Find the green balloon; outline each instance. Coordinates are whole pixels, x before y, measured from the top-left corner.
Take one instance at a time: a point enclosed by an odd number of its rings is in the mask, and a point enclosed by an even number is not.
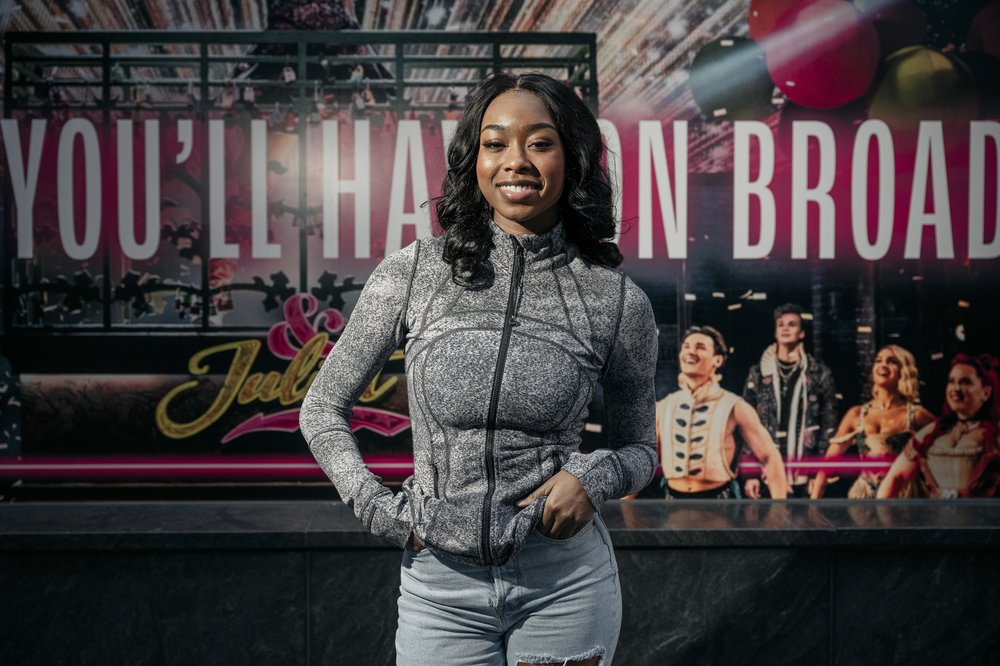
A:
[[[771,111],[774,86],[767,69],[763,49],[756,43],[749,39],[734,37],[724,37],[708,43],[695,56],[689,71],[689,87],[696,103],[705,116],[711,119],[728,120],[747,120],[761,117]]]

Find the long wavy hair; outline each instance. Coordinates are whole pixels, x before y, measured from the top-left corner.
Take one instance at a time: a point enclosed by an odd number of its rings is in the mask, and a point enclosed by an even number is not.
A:
[[[878,353],[886,350],[898,361],[900,368],[899,379],[897,385],[897,392],[908,403],[920,404],[919,389],[919,377],[917,365],[913,354],[901,346],[890,344],[881,348]],[[875,387],[873,381],[871,392],[875,398]]]
[[[447,153],[448,165],[441,196],[435,202],[439,223],[446,233],[443,257],[451,266],[453,282],[463,286],[474,287],[482,276],[484,263],[493,245],[490,224],[493,212],[479,188],[476,171],[482,121],[488,107],[495,98],[509,90],[525,90],[539,97],[551,113],[563,146],[566,172],[562,196],[557,204],[567,239],[576,245],[584,257],[597,264],[614,267],[622,263],[622,255],[613,240],[616,229],[612,189],[606,169],[601,162],[604,146],[598,124],[590,110],[571,89],[551,77],[536,73],[516,75],[502,71],[486,79],[470,92],[463,115],[458,123]]]

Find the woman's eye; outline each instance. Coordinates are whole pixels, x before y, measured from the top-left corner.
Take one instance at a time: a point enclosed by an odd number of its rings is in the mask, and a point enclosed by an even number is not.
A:
[[[531,147],[537,149],[541,149],[543,150],[549,148],[553,145],[551,141],[545,140],[541,140],[532,142]]]
[[[491,150],[495,150],[499,149],[503,147],[502,143],[498,141],[487,141],[482,144],[484,148],[490,149]]]

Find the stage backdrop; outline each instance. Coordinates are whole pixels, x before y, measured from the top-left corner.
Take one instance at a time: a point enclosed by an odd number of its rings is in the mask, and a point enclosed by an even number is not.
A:
[[[102,3],[56,0],[5,4],[2,120],[3,310],[0,349],[10,364],[3,369],[0,475],[27,480],[315,480],[321,477],[297,428],[297,410],[306,389],[345,324],[367,276],[385,255],[437,231],[433,207],[445,168],[445,149],[470,87],[496,69],[544,71],[571,84],[599,116],[618,193],[624,270],[650,295],[659,327],[658,398],[676,388],[678,335],[690,324],[710,324],[723,331],[731,348],[722,385],[737,392],[773,337],[772,309],[788,301],[805,309],[809,351],[833,369],[840,415],[869,397],[868,373],[878,348],[892,342],[916,356],[923,404],[939,413],[949,359],[957,352],[997,354],[995,290],[1000,284],[997,188],[1000,147],[999,2],[836,0],[753,2],[471,2],[247,0],[231,3],[160,0]],[[392,482],[409,474],[410,436],[401,350],[363,394],[352,421],[371,468]],[[603,408],[596,399],[583,437],[586,448],[601,447]]]

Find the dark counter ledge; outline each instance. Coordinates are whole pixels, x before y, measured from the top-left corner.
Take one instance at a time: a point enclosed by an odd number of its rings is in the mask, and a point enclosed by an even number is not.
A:
[[[1000,500],[927,501],[791,501],[673,502],[643,500],[609,502],[602,511],[617,548],[808,548],[925,546],[957,548],[1000,547]],[[386,548],[394,547],[366,533],[347,507],[333,502],[226,502],[0,503],[0,550],[142,550]]]
[[[295,501],[265,502],[49,502],[0,504],[0,586],[8,603],[0,604],[0,664],[245,664],[294,665],[393,664],[401,554],[398,549],[366,533],[347,507],[337,502]],[[1000,650],[1000,501],[788,502],[671,502],[647,500],[610,502],[603,512],[615,543],[623,605],[622,631],[615,663],[627,666],[674,664],[871,664],[888,665],[995,664]]]

